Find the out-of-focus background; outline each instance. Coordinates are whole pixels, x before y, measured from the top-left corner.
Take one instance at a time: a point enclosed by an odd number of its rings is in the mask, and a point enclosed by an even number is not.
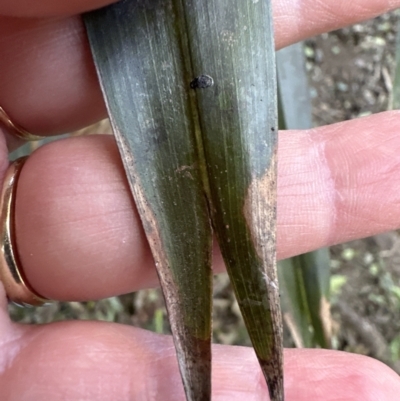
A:
[[[400,230],[330,248],[330,294],[332,327],[331,342],[333,348],[367,355],[380,359],[400,373]],[[315,127],[360,117],[387,110],[390,106],[393,91],[396,60],[396,45],[400,46],[397,33],[400,22],[400,12],[393,12],[370,21],[313,38],[304,43],[304,51],[313,107],[312,112]],[[91,319],[113,321],[133,325],[161,333],[170,333],[168,321],[161,292],[157,288],[94,302],[55,303],[41,308],[23,309],[10,304],[10,312],[13,320],[26,323],[44,323],[68,319]],[[215,277],[214,288],[214,342],[241,345],[251,345],[226,273]],[[106,121],[77,134],[111,132]],[[285,345],[291,347],[296,345],[291,331],[285,326]]]

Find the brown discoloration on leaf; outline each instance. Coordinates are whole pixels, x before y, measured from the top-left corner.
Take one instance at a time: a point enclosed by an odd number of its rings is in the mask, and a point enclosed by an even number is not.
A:
[[[197,165],[195,164],[191,165],[186,166],[186,165],[180,167],[175,170],[176,173],[182,174],[188,178],[189,178],[192,180],[194,180],[194,178],[191,172],[193,170],[197,168]]]
[[[259,177],[253,177],[250,185],[247,191],[243,211],[258,256],[264,263],[267,283],[277,282],[276,269],[276,197],[277,199],[276,184],[277,177],[276,168],[276,162],[277,158],[276,151],[274,155],[271,159],[270,166],[263,176]]]
[[[211,338],[205,340],[194,337],[187,328],[182,307],[182,302],[178,287],[171,273],[171,269],[161,236],[159,224],[147,200],[135,169],[135,162],[132,154],[117,126],[111,119],[115,136],[123,157],[122,158],[130,187],[134,197],[153,256],[164,296],[175,343],[180,370],[188,401],[209,401],[211,396],[211,384],[209,380],[211,368]]]
[[[283,376],[281,368],[281,361],[272,361],[270,360],[266,361],[259,359],[259,362],[264,375],[266,381],[267,381],[270,399],[274,401],[284,401],[283,386]]]
[[[275,400],[279,400],[283,399],[282,388],[283,377],[282,366],[282,323],[279,298],[279,291],[276,266],[276,205],[277,193],[276,189],[277,171],[276,167],[277,159],[276,150],[271,159],[269,167],[265,174],[260,177],[253,177],[246,195],[243,211],[254,246],[262,265],[261,277],[264,279],[267,290],[269,307],[272,319],[272,327],[273,335],[271,339],[272,344],[271,353],[268,360],[263,360],[259,358],[261,366],[269,388],[271,399]]]

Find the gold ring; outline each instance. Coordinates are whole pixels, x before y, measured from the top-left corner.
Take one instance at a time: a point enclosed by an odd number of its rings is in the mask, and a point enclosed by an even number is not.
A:
[[[27,158],[25,157],[17,160],[10,165],[5,175],[0,201],[0,241],[1,245],[0,260],[0,280],[3,284],[9,301],[13,302],[21,306],[40,306],[50,301],[40,295],[30,286],[23,273],[15,242],[14,222],[15,210],[15,199],[18,180],[21,170]]]
[[[35,135],[32,134],[27,131],[13,122],[1,106],[0,108],[0,122],[4,124],[7,129],[14,135],[21,139],[25,140],[26,141],[37,141],[41,139],[43,139],[43,137]]]

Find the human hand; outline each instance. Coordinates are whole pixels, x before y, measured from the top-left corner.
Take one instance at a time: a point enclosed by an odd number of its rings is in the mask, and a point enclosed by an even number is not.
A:
[[[51,299],[66,300],[84,300],[102,298],[153,286],[157,283],[155,269],[132,201],[113,139],[105,135],[68,139],[45,146],[31,156],[23,169],[19,183],[16,208],[16,240],[25,274],[37,292]],[[313,130],[281,132],[279,148],[278,251],[281,258],[340,242],[400,227],[400,170],[397,159],[400,148],[397,124],[399,112],[392,112]],[[184,400],[172,339],[127,326],[97,322],[66,322],[42,326],[24,326],[11,323],[6,312],[5,294],[0,288],[0,401],[75,400]],[[39,19],[0,17],[0,103],[16,122],[37,134],[52,134],[74,131],[106,115],[82,24],[78,17],[63,17],[106,4],[107,0],[57,2],[37,0],[34,9],[28,0],[2,0],[0,14]],[[317,399],[323,401],[344,400],[396,400],[400,391],[400,381],[397,375],[379,362],[364,357],[331,351],[315,350],[287,350],[285,354],[286,400],[298,401]],[[340,0],[274,0],[277,46],[281,47],[309,36],[363,20],[400,6],[400,0],[354,0],[350,3]],[[213,353],[213,400],[255,400],[268,399],[265,383],[252,350],[239,347],[215,346]],[[4,172],[8,163],[5,137],[0,135],[0,171]],[[215,270],[223,270],[221,257],[215,253]]]

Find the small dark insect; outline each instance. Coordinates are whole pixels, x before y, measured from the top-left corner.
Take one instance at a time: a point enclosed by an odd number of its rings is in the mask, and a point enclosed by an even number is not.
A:
[[[275,129],[274,127],[273,127],[271,127],[271,131],[273,131],[274,133]]]
[[[213,86],[214,82],[213,78],[211,76],[205,75],[201,75],[197,77],[190,83],[190,87],[193,89],[204,89]]]

